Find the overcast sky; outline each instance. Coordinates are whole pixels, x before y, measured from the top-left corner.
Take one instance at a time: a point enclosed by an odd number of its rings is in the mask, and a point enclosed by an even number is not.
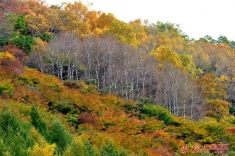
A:
[[[221,35],[226,36],[230,40],[235,40],[235,1],[233,0],[88,0],[88,1],[93,3],[92,10],[100,10],[106,13],[113,13],[115,17],[125,22],[129,22],[138,18],[142,19],[148,19],[150,23],[156,23],[157,21],[174,23],[175,24],[179,24],[181,29],[191,38],[197,39],[206,35],[212,36],[215,40]],[[59,4],[62,2],[72,2],[75,0],[46,0],[48,4]],[[84,4],[87,4],[87,0],[82,0]]]

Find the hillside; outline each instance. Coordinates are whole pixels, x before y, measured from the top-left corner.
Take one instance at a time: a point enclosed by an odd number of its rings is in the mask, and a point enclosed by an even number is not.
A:
[[[46,6],[42,0],[33,0],[25,1],[12,0],[0,2],[0,114],[0,149],[1,155],[64,155],[100,155],[104,156],[117,155],[199,155],[203,153],[207,155],[213,155],[214,150],[207,150],[203,147],[225,143],[229,146],[227,153],[233,154],[235,150],[235,116],[234,61],[235,55],[234,42],[221,35],[218,39],[213,39],[208,35],[198,40],[192,39],[183,32],[177,24],[159,22],[151,24],[146,20],[137,19],[128,23],[119,20],[111,13],[107,14],[92,10],[81,2],[65,3],[60,6]]]
[[[235,134],[230,132],[235,123],[235,119],[233,116],[227,117],[219,122],[212,118],[204,118],[198,122],[171,115],[167,110],[162,107],[157,106],[147,99],[142,98],[137,102],[124,100],[113,95],[102,95],[92,86],[87,85],[82,81],[64,81],[64,83],[54,76],[44,74],[34,69],[24,67],[20,64],[16,64],[17,60],[9,53],[1,53],[1,83],[0,87],[1,99],[1,109],[0,113],[1,131],[1,155],[37,155],[43,153],[46,155],[58,154],[59,155],[112,155],[174,155],[181,152],[179,150],[184,143],[190,146],[196,143],[200,144],[202,151],[204,144],[217,143],[225,141],[229,144],[229,149],[234,151],[235,143],[233,138]],[[5,60],[9,60],[9,64],[5,64]]]

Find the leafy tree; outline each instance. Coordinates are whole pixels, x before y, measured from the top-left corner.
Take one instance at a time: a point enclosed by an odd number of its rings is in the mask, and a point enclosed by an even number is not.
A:
[[[0,17],[3,17],[6,13],[9,14],[18,12],[18,9],[20,5],[20,2],[16,0],[1,0],[0,3]]]
[[[230,41],[229,45],[234,51],[235,49],[235,42],[234,41]]]
[[[83,19],[87,13],[88,11],[87,5],[86,7],[81,1],[77,1],[72,4],[73,3],[67,3],[64,9],[66,10],[64,11],[67,11],[71,13],[73,13],[73,15],[77,16],[79,20],[83,20]]]
[[[0,141],[0,155],[4,155],[4,153],[6,149],[5,145],[4,144],[2,138]]]
[[[230,41],[228,40],[226,36],[221,36],[223,35],[219,36],[217,41],[216,42],[216,43],[221,44],[228,44],[229,46]]]
[[[45,122],[43,122],[36,106],[33,106],[31,110],[31,115],[30,113],[31,117],[31,121],[32,123],[45,138],[48,138],[48,128]]]
[[[63,153],[66,149],[71,143],[72,139],[72,137],[68,131],[63,127],[59,121],[54,121],[52,124],[52,125],[50,129],[50,139],[51,143],[55,143],[56,145],[56,150],[55,148],[56,153],[58,153],[60,155],[64,154]]]
[[[97,155],[92,145],[89,141],[84,141],[84,148],[83,146],[84,154],[86,156],[96,156]]]
[[[201,88],[202,93],[209,99],[223,98],[226,97],[225,87],[224,84],[219,81],[218,80],[215,74],[211,73],[208,73],[204,74],[201,78],[197,80],[197,82]]]
[[[180,56],[178,54],[168,47],[164,46],[162,46],[158,48],[157,49],[152,51],[151,54],[159,61],[159,65],[161,69],[164,65],[164,63],[169,63],[175,65],[177,67],[182,68],[182,61],[180,60]]]
[[[30,151],[30,155],[33,156],[43,156],[41,155],[46,156],[53,156],[54,154],[54,150],[56,145],[55,144],[51,144],[51,145],[47,143],[45,141],[39,144],[37,142],[33,147],[32,151]]]
[[[117,151],[112,143],[108,143],[102,150],[101,152],[101,156],[118,156],[118,151]]]
[[[194,64],[192,56],[186,53],[187,52],[182,52],[184,53],[180,54],[180,59],[182,63],[183,69],[184,69],[190,74],[192,78],[196,78],[195,77],[202,74],[202,70],[201,69],[197,69],[195,64]]]
[[[41,72],[44,72],[44,69],[46,65],[44,62],[44,60],[46,56],[46,42],[41,39],[38,37],[34,39],[34,45],[32,47],[32,53],[30,54],[30,58],[28,62],[28,65],[31,67],[35,67],[35,66],[39,69],[40,69]]]
[[[4,18],[0,18],[0,47],[2,47],[8,44],[8,42],[12,35],[13,35],[14,29],[13,25],[11,23],[7,17],[7,16]]]
[[[141,104],[139,105],[150,104],[155,104],[154,100],[150,98],[142,97],[141,97],[137,99],[137,103]]]
[[[12,58],[14,61],[15,59],[21,61],[19,62],[25,63],[25,62],[27,59],[25,52],[21,49],[15,46],[11,45],[6,45],[8,46],[4,46],[3,49],[5,52],[6,50],[6,54],[8,52],[14,56],[16,58]],[[21,68],[23,68],[22,65]],[[19,66],[18,64],[17,66]],[[16,68],[15,66],[14,68]]]
[[[0,134],[3,146],[5,149],[4,148],[4,153],[8,153],[8,154],[13,156],[24,155],[26,156],[30,154],[28,152],[28,148],[29,148],[33,146],[33,139],[31,135],[30,130],[31,127],[29,123],[17,118],[11,111],[6,109],[0,112]]]
[[[206,102],[206,115],[210,117],[216,118],[218,120],[222,119],[224,117],[229,115],[229,108],[231,105],[230,103],[224,100],[220,99],[211,99]]]
[[[143,25],[142,26],[142,21],[140,19],[136,19],[136,20],[130,22],[129,25],[133,28],[134,32],[136,35],[136,37],[138,45],[146,45],[148,41],[148,37],[145,31],[145,29]]]
[[[155,27],[158,33],[159,32],[163,32],[161,33],[168,32],[174,34],[178,34],[182,31],[177,27],[175,26],[177,25],[167,22],[166,23],[160,22],[158,21],[156,25],[155,26]]]
[[[34,42],[33,37],[29,36],[20,35],[18,36],[13,36],[15,37],[11,38],[10,43],[17,46],[17,47],[22,48],[25,52],[26,50],[27,54],[30,54],[32,47]]]
[[[147,115],[148,116],[153,117],[157,117],[158,121],[159,120],[165,121],[163,122],[167,125],[171,124],[173,120],[170,113],[164,108],[160,106],[152,105],[151,105],[147,104],[149,105],[144,105],[142,109],[143,116]]]
[[[12,77],[17,76],[23,74],[24,70],[24,67],[20,61],[16,59],[15,58],[14,56],[10,54],[9,58],[7,55],[10,53],[7,54],[6,52],[6,57],[5,57],[1,60],[1,64],[6,71],[8,72],[9,76],[14,76]]]
[[[48,33],[42,33],[44,34],[40,34],[35,37],[39,37],[42,41],[48,42],[53,38],[52,34]]]
[[[13,13],[13,17],[15,17],[14,27],[16,32],[18,32],[22,35],[27,35],[28,34],[27,27],[28,26],[25,20],[25,16],[23,15],[14,15]]]
[[[207,34],[204,38],[206,42],[213,43],[217,42],[210,36],[208,35]]]
[[[110,27],[111,27],[112,23],[112,22],[116,20],[115,16],[113,14],[109,13],[108,14],[102,13],[101,17],[100,15],[97,21],[97,27],[100,29],[106,29]]]
[[[85,139],[83,139],[80,137],[75,137],[73,138],[73,142],[72,144],[64,154],[64,155],[75,156],[97,156],[95,149],[93,147],[89,141]]]
[[[16,88],[12,85],[14,84],[12,84],[8,81],[0,81],[0,95],[12,95],[14,93],[15,89]]]
[[[49,36],[48,32],[50,29],[50,27],[48,19],[46,15],[48,14],[44,13],[36,13],[40,11],[41,12],[48,12],[49,9],[47,8],[38,7],[37,12],[33,11],[31,11],[25,16],[25,20],[27,23],[27,30],[30,35],[35,37],[36,36],[44,36],[44,38],[47,33]],[[32,9],[31,7],[30,9]]]
[[[133,28],[131,27],[127,24],[119,20],[114,20],[111,25],[107,32],[112,34],[116,36],[120,41],[133,45],[136,45],[137,44],[136,35],[134,32]]]

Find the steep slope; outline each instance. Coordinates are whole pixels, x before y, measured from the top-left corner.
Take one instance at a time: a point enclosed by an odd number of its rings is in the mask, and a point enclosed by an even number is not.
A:
[[[42,152],[45,155],[144,155],[174,155],[178,153],[183,143],[191,145],[198,143],[202,146],[207,143],[217,143],[226,140],[232,150],[234,147],[233,133],[228,133],[225,129],[234,127],[235,117],[226,118],[222,121],[218,122],[214,119],[206,118],[198,122],[195,122],[178,117],[172,116],[168,111],[161,107],[153,105],[148,99],[140,99],[138,103],[124,100],[113,95],[103,95],[96,90],[94,86],[90,86],[81,81],[61,81],[56,77],[51,75],[47,75],[36,70],[25,67],[14,56],[7,52],[1,52],[0,59],[0,121],[1,144],[0,149],[1,155],[37,155]]]

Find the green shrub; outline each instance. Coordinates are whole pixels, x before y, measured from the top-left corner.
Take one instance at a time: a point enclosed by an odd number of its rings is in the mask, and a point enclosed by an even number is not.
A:
[[[31,110],[31,115],[30,113],[31,117],[31,123],[38,129],[39,133],[41,133],[46,139],[48,136],[48,128],[46,123],[42,121],[41,117],[36,106],[33,106]]]
[[[8,81],[2,81],[4,82],[0,82],[0,96],[1,94],[6,95],[12,95],[13,94],[15,89],[13,85],[14,84],[12,84]]]
[[[59,121],[54,121],[51,128],[50,129],[50,139],[51,143],[55,143],[56,145],[56,149],[55,149],[57,153],[57,154],[62,155],[63,153],[66,149],[71,143],[72,141],[72,137],[70,133],[63,127]]]
[[[90,142],[86,140],[85,142],[84,140],[84,147],[83,145],[84,155],[87,156],[96,156],[97,155],[93,147]]]
[[[165,121],[163,122],[167,125],[171,124],[173,120],[171,116],[171,115],[168,110],[160,106],[152,105],[143,105],[142,110],[142,114],[143,112],[142,116],[156,117],[160,120]]]
[[[123,151],[121,150],[119,153],[118,151],[112,143],[108,143],[101,151],[101,156],[126,156],[127,154]]]
[[[29,36],[20,35],[18,36],[13,36],[15,37],[11,38],[10,43],[17,46],[18,47],[22,49],[28,53],[26,54],[30,54],[34,41],[33,37]]]
[[[25,156],[29,155],[28,150],[28,148],[32,147],[34,142],[30,132],[31,128],[30,124],[19,119],[9,111],[3,111],[5,112],[0,112],[0,133],[1,141],[0,146],[1,154],[4,153],[13,156]]]
[[[69,156],[97,156],[96,152],[91,144],[88,140],[85,140],[80,137],[76,137],[78,138],[74,138],[74,140],[72,144],[64,154],[64,155]]]
[[[44,34],[40,34],[36,36],[39,37],[42,41],[49,42],[50,40],[50,38],[51,40],[53,36],[51,35],[53,34],[46,33],[42,33]]]
[[[155,104],[154,100],[150,98],[142,97],[141,97],[137,99],[137,103],[141,105],[148,104]]]

